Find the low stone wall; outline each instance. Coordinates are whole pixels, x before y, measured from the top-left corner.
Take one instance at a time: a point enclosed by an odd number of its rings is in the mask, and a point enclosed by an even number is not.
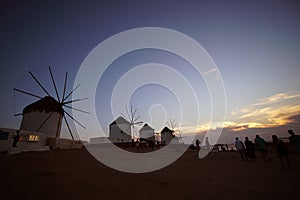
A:
[[[50,149],[79,149],[83,148],[83,143],[79,140],[74,140],[62,138],[56,138],[58,139],[52,138],[48,138],[47,143],[49,145]]]

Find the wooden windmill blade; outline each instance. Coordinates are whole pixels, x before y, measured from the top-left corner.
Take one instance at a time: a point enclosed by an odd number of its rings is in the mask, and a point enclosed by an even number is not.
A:
[[[66,72],[65,76],[64,85],[62,98],[62,102],[65,98],[66,90],[67,80],[68,76],[68,72]]]
[[[56,85],[52,72],[50,65],[49,68],[48,66],[49,71],[53,86],[54,87],[57,99],[57,101],[58,101],[60,105],[62,110],[63,110],[63,118],[66,124],[69,131],[70,135],[72,138],[72,140],[74,140],[74,136],[70,128],[69,124],[65,115],[65,114],[75,121],[80,125],[83,126],[78,122],[76,121],[78,120],[73,119],[71,115],[64,110],[62,106],[63,106],[65,102],[64,103],[64,99],[60,100],[60,99]],[[61,126],[60,122],[62,121],[58,120],[58,127]],[[56,136],[57,138],[58,134],[57,132]],[[66,80],[65,81],[66,83]],[[64,86],[65,88],[65,85]]]
[[[73,141],[74,139],[74,137],[71,130],[67,120],[65,116],[63,116],[63,120],[64,119],[70,134],[72,138]]]
[[[63,106],[71,109],[74,110],[78,111],[83,113],[90,114],[90,112],[86,111],[76,108],[69,106],[64,104]]]
[[[84,126],[77,120],[68,113],[65,111],[63,112],[68,115],[71,119],[79,125],[84,129],[86,129],[86,127]]]
[[[52,72],[50,65],[48,68],[50,73],[51,79],[55,90],[58,102],[60,102],[60,98],[58,92],[55,81],[54,80]]]
[[[37,129],[36,132],[39,132],[40,130],[49,119],[50,119],[54,112],[52,111],[48,116],[40,125]]]
[[[126,105],[126,111],[129,122],[132,123],[131,117],[129,113],[128,107]]]
[[[138,132],[136,129],[135,125],[139,125],[143,123],[144,122],[138,121],[136,121],[140,118],[139,114],[137,117],[137,108],[133,109],[133,106],[131,105],[130,104],[129,109],[127,105],[125,107],[125,111],[127,115],[127,117],[122,113],[121,112],[121,116],[129,122],[131,127],[131,131],[130,131],[133,138],[136,137],[135,135],[139,136],[137,135],[139,134],[135,134],[135,132],[139,133]]]
[[[70,97],[74,91],[78,89],[79,88],[81,84],[78,84],[75,88],[70,91],[62,101],[63,102],[67,99],[69,98],[67,97]]]
[[[16,88],[14,88],[14,90],[19,92],[25,94],[35,97],[41,99],[42,97],[38,95],[36,95],[32,93],[27,92]]]
[[[29,73],[36,82],[41,88],[48,96],[51,96],[49,93],[38,80],[33,74],[30,70]]]
[[[18,113],[14,114],[14,116],[19,116],[24,114],[22,113]]]

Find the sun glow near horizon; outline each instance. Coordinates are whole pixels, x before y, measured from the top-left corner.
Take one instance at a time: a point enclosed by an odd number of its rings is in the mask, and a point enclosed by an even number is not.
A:
[[[260,130],[261,133],[264,129],[269,130],[264,134],[275,132],[279,128],[285,126],[293,125],[297,125],[298,120],[293,118],[300,115],[300,93],[280,93],[267,97],[258,99],[256,102],[247,106],[240,108],[238,108],[231,112],[225,121],[223,121],[212,123],[209,121],[203,122],[195,126],[192,125],[180,127],[179,129],[187,133],[193,133],[196,129],[196,133],[201,135],[205,134],[209,130],[214,130],[222,128],[228,130],[235,135],[239,135],[239,132],[246,131],[251,129],[256,130]]]

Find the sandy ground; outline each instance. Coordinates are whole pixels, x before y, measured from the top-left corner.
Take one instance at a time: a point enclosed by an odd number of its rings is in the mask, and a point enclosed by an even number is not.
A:
[[[1,199],[123,199],[287,199],[300,199],[300,155],[291,155],[292,169],[281,171],[277,155],[272,155],[273,161],[264,163],[258,153],[258,161],[249,163],[241,161],[239,155],[235,152],[213,152],[201,160],[196,157],[197,151],[189,150],[179,159],[168,167],[154,172],[141,174],[133,174],[116,171],[102,164],[93,158],[86,150],[58,150],[42,152],[28,152],[9,156],[1,155],[0,160],[1,180],[0,178]]]

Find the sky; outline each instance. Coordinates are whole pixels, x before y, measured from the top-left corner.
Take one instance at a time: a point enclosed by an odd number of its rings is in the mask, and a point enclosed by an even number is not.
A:
[[[51,66],[58,86],[62,92],[65,71],[69,73],[68,82],[68,91],[71,91],[78,71],[85,58],[96,46],[111,36],[130,29],[145,27],[161,27],[178,31],[192,38],[203,46],[216,65],[222,77],[226,94],[226,113],[224,121],[210,122],[210,116],[213,106],[204,79],[196,73],[189,62],[172,53],[153,49],[145,49],[131,52],[116,59],[105,72],[98,84],[96,95],[96,113],[100,124],[108,131],[108,126],[114,119],[110,106],[113,91],[115,86],[122,76],[136,66],[148,63],[158,63],[166,65],[174,69],[186,78],[196,91],[200,113],[200,120],[196,123],[192,116],[181,119],[180,103],[169,89],[158,84],[149,84],[138,88],[129,99],[129,104],[136,108],[142,122],[148,123],[158,132],[166,125],[166,121],[171,118],[176,121],[182,134],[193,132],[203,136],[207,129],[223,129],[219,142],[231,143],[235,138],[249,136],[252,140],[257,133],[270,140],[272,133],[287,138],[286,130],[293,129],[296,133],[300,132],[299,122],[300,118],[300,37],[300,4],[296,1],[148,1],[25,1],[5,0],[0,2],[1,44],[1,103],[0,127],[16,128],[20,126],[21,118],[13,115],[22,112],[23,107],[37,99],[13,92],[13,88],[18,88],[41,95],[45,95],[31,78],[27,71],[31,71],[55,97],[47,66]],[[122,108],[115,112],[126,114],[125,105],[118,105]],[[88,140],[88,137],[97,137],[97,133],[90,133],[82,138]],[[66,128],[62,127],[62,136],[69,137]],[[184,86],[178,85],[179,91]]]

